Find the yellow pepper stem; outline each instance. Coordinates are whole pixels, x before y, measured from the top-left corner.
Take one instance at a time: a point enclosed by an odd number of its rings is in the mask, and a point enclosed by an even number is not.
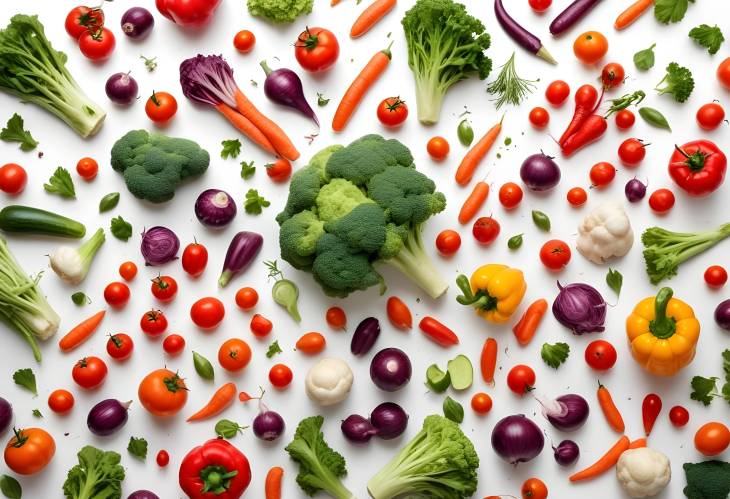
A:
[[[478,289],[476,293],[472,292],[468,277],[462,274],[457,277],[456,282],[457,285],[463,294],[456,297],[457,302],[466,306],[471,306],[479,310],[487,310],[487,311],[495,309],[497,305],[497,299],[485,291]]]
[[[655,299],[655,318],[650,321],[649,328],[650,332],[656,337],[660,339],[667,339],[674,335],[676,328],[676,320],[672,317],[668,317],[666,313],[668,304],[673,295],[673,290],[668,287],[664,287],[659,290]]]

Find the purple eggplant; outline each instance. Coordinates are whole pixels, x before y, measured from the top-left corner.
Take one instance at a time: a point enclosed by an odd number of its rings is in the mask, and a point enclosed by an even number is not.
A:
[[[218,281],[220,287],[225,287],[233,276],[242,271],[249,265],[259,252],[263,244],[263,238],[259,233],[243,231],[236,234],[230,243],[227,251],[222,271]]]
[[[319,128],[319,120],[304,96],[302,83],[298,75],[290,69],[280,68],[272,71],[264,60],[260,64],[266,75],[266,79],[264,83],[264,91],[266,96],[272,101],[278,104],[293,108],[313,120]]]
[[[362,355],[366,354],[370,351],[380,334],[380,325],[378,319],[369,316],[361,321],[356,328],[351,341],[351,352],[355,355]]]
[[[558,64],[555,60],[545,48],[539,38],[532,34],[519,24],[508,14],[503,5],[501,0],[495,0],[494,5],[495,15],[499,23],[506,33],[519,45],[526,50],[552,64]]]
[[[552,35],[557,36],[565,32],[581,19],[602,0],[575,0],[558,15],[552,22],[549,27],[549,29]]]

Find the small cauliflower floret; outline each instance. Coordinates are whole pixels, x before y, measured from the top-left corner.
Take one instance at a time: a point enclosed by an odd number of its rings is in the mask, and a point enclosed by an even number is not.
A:
[[[344,360],[337,358],[323,358],[310,368],[305,380],[305,389],[308,396],[311,400],[323,406],[333,405],[343,401],[348,395],[353,383],[353,374],[349,366]]]
[[[316,199],[316,204],[320,220],[327,222],[338,219],[344,216],[357,206],[364,203],[373,203],[363,192],[350,181],[340,178],[335,178],[321,188]]]
[[[621,257],[628,253],[634,242],[634,234],[628,217],[621,204],[617,202],[607,202],[596,208],[583,219],[578,229],[579,234],[576,244],[578,251],[587,259],[597,264],[601,264],[614,257]]]
[[[653,497],[663,491],[670,481],[671,477],[670,461],[664,454],[648,447],[631,449],[622,453],[616,466],[616,476],[622,487],[630,497],[635,498]]]

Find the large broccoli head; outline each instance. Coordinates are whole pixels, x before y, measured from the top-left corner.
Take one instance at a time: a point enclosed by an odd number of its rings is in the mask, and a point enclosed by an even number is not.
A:
[[[445,208],[445,199],[442,193],[435,192],[435,183],[414,168],[412,156],[408,148],[396,140],[386,140],[377,135],[367,135],[342,148],[328,148],[325,156],[318,154],[305,168],[293,175],[285,210],[276,217],[281,226],[279,239],[282,258],[297,269],[310,271],[327,295],[343,297],[353,291],[379,284],[384,293],[383,279],[373,266],[376,261],[386,262],[403,272],[433,297],[439,296],[447,289],[424,250],[420,236],[422,223]],[[323,169],[319,160],[326,156],[327,160]]]
[[[114,170],[122,173],[128,189],[135,197],[157,203],[168,201],[174,197],[176,187],[185,179],[199,176],[207,170],[210,159],[209,154],[196,143],[187,139],[169,137],[161,134],[149,133],[144,130],[135,130],[127,133],[114,144],[111,153],[111,164]]]

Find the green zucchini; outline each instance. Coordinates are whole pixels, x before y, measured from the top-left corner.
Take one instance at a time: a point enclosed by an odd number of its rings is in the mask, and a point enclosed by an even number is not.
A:
[[[25,233],[75,238],[83,238],[86,232],[86,228],[82,223],[60,215],[47,211],[27,206],[15,205],[10,205],[0,210],[0,229],[7,232]]]

